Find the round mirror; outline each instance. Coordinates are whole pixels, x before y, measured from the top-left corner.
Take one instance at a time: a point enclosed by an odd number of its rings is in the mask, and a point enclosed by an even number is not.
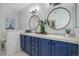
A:
[[[29,20],[29,26],[32,30],[36,30],[38,28],[39,24],[39,22],[37,22],[41,19],[36,15],[32,15]]]
[[[67,9],[63,7],[59,7],[57,8],[56,8],[50,11],[47,17],[47,22],[50,28],[54,29],[55,30],[59,30],[63,29],[68,26],[69,23],[71,19],[71,15],[68,9]]]

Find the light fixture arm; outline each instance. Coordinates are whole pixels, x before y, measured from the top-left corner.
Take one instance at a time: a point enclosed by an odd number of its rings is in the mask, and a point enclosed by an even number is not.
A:
[[[37,12],[37,9],[34,9],[30,11],[28,12],[34,14]]]

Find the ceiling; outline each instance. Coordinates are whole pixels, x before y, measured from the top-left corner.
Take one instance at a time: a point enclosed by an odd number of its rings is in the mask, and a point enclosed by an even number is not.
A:
[[[28,3],[0,3],[0,13],[17,13],[28,6],[30,4]]]

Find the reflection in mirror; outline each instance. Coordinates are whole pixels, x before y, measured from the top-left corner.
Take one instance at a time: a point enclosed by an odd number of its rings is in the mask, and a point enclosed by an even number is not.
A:
[[[47,21],[50,28],[57,30],[63,29],[63,28],[67,27],[70,21],[71,17],[71,15],[68,9],[61,7],[57,7],[59,8],[56,8],[49,12],[48,16],[47,17]]]
[[[41,19],[36,15],[32,15],[29,20],[29,26],[31,30],[36,30],[38,28],[39,24],[39,22],[37,22]]]
[[[55,29],[55,22],[57,21],[53,20],[49,20],[49,23],[50,27],[51,27]]]

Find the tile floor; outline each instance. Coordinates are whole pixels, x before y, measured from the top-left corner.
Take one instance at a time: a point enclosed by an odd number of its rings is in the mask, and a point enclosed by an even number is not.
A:
[[[29,56],[31,56],[26,53],[22,51],[18,51],[14,53],[7,55],[6,52],[7,51],[4,51],[0,50],[0,56]]]
[[[14,53],[7,55],[6,50],[7,49],[2,49],[0,45],[0,56],[30,56],[28,54],[22,51],[18,51]]]
[[[18,51],[9,55],[6,56],[30,56],[28,54],[22,51]]]
[[[1,48],[1,45],[0,48],[0,56],[5,56],[6,54],[6,50]]]
[[[6,51],[0,51],[0,56],[6,56]]]

